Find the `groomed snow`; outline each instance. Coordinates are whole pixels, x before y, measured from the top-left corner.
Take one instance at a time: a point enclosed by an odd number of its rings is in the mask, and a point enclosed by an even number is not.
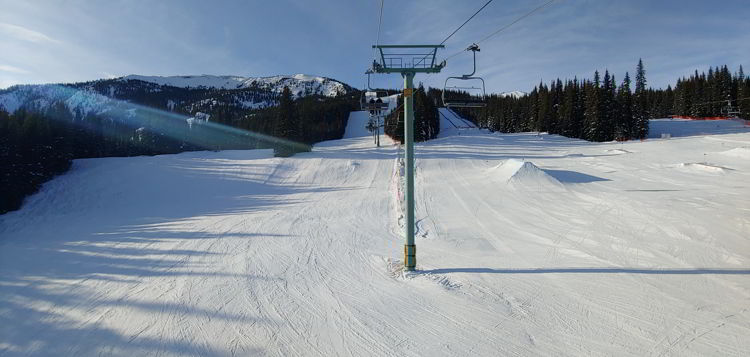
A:
[[[344,139],[317,144],[313,151],[285,159],[271,157],[271,150],[202,152],[146,157],[76,160],[70,172],[51,181],[19,211],[0,216],[0,355],[326,355],[486,356],[511,355],[605,355],[746,356],[750,351],[750,161],[725,154],[750,145],[750,134],[744,133],[618,143],[592,143],[535,133],[499,135],[472,129],[417,145],[416,182],[418,273],[405,275],[400,270],[403,249],[394,175],[398,174],[396,145],[386,139],[383,147],[375,149],[369,134],[360,136],[352,126]],[[728,169],[722,174],[684,168],[693,162]],[[364,112],[350,117],[364,124]]]

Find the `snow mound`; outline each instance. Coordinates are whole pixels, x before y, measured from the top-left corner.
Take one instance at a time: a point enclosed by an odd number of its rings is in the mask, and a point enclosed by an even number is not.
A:
[[[624,149],[609,149],[604,151],[611,154],[628,154],[632,152]]]
[[[513,159],[509,159],[492,169],[494,175],[501,178],[509,184],[518,187],[539,187],[543,186],[552,187],[561,187],[562,183],[531,162],[522,160]]]
[[[729,150],[721,152],[719,153],[726,156],[727,156],[745,159],[750,159],[750,148],[736,148],[734,149]]]
[[[722,174],[732,170],[725,167],[713,165],[706,163],[680,163],[678,167],[686,170],[702,172],[720,174]]]

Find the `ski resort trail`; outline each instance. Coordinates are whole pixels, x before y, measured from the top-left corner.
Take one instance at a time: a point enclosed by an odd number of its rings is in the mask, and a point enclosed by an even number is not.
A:
[[[394,175],[397,146],[386,138],[378,149],[365,129],[367,113],[352,113],[343,139],[316,144],[312,152],[274,159],[271,150],[196,152],[160,156],[76,160],[70,172],[50,181],[18,211],[0,216],[0,355],[179,355],[214,356],[269,355],[487,355],[711,355],[744,356],[750,352],[750,240],[750,163],[743,153],[750,145],[750,134],[742,133],[623,143],[591,143],[545,134],[496,134],[472,128],[417,145],[416,178],[418,273],[405,275],[401,272],[403,245]]]

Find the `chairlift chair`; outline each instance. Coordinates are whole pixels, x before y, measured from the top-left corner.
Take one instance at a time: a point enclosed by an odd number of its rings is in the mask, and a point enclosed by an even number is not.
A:
[[[731,101],[732,100],[727,100],[727,106],[724,108],[722,108],[722,112],[728,117],[733,118],[738,118],[740,114],[740,112],[736,107],[732,106]]]
[[[389,108],[389,103],[382,100],[388,96],[388,92],[384,90],[378,90],[371,88],[370,83],[370,74],[373,72],[369,69],[366,73],[368,78],[367,85],[367,91],[363,91],[360,102],[362,111],[368,111],[371,116],[379,115],[385,111]],[[366,95],[373,92],[375,93],[375,98]],[[370,99],[368,100],[368,96]]]
[[[485,83],[483,78],[474,75],[476,71],[476,52],[480,51],[479,46],[474,43],[465,50],[473,52],[473,71],[469,74],[458,76],[447,77],[445,81],[442,96],[443,105],[448,108],[477,108],[486,107],[485,96],[486,98]],[[450,98],[450,94],[447,98],[445,93],[449,90],[466,91],[481,91],[479,95],[472,95]],[[481,87],[475,86],[467,86],[449,85],[450,80],[459,81],[473,81],[478,84],[481,83]]]

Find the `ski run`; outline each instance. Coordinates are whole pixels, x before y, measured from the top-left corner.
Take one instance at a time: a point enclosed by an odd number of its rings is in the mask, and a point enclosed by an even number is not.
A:
[[[750,350],[750,128],[734,121],[698,122],[664,120],[652,122],[652,139],[619,143],[591,143],[542,133],[500,134],[477,129],[452,113],[441,110],[441,138],[416,145],[417,272],[403,274],[403,224],[400,212],[398,146],[384,136],[378,149],[366,129],[367,113],[353,112],[344,139],[315,144],[313,152],[275,159],[270,150],[198,152],[159,156],[76,160],[70,172],[49,182],[18,211],[0,216],[0,355],[65,356],[98,355],[139,356],[345,355],[452,356],[510,356],[517,355],[748,356]]]

